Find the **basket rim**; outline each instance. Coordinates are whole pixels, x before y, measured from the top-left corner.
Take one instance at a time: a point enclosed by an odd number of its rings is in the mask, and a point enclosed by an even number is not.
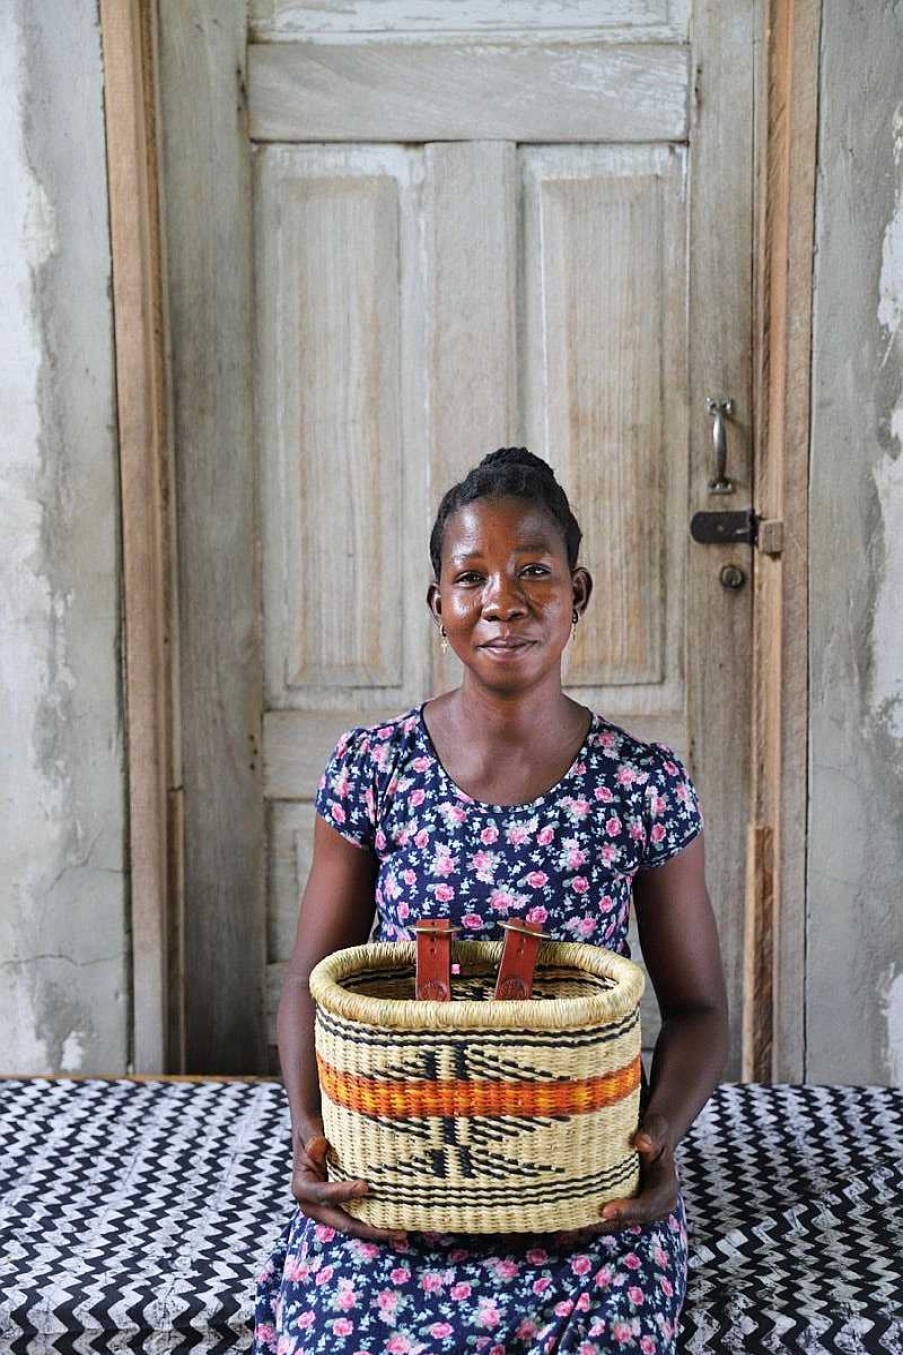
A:
[[[416,943],[412,941],[368,943],[339,950],[321,959],[310,975],[310,990],[315,1002],[328,1014],[376,1028],[419,1029],[489,1029],[571,1030],[623,1020],[637,1008],[645,986],[644,972],[635,962],[603,947],[568,941],[542,941],[536,967],[568,967],[611,980],[615,986],[607,991],[560,999],[442,1001],[378,998],[343,988],[341,981],[366,969],[411,967],[415,963]],[[502,941],[452,941],[452,961],[499,963]]]

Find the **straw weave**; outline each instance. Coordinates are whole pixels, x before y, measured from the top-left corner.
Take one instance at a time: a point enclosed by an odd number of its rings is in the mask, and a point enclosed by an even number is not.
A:
[[[352,1214],[376,1226],[452,1232],[531,1232],[577,1228],[599,1222],[599,1210],[606,1200],[634,1194],[639,1180],[637,1156],[629,1141],[638,1121],[640,1077],[640,1000],[644,982],[641,969],[630,961],[602,948],[568,942],[542,943],[530,1001],[490,1001],[502,948],[501,942],[453,942],[451,958],[461,966],[450,1003],[414,1000],[415,942],[377,943],[336,952],[315,967],[310,987],[317,1006],[315,1036],[325,1134],[331,1145],[330,1179],[367,1179],[371,1193],[345,1206]]]

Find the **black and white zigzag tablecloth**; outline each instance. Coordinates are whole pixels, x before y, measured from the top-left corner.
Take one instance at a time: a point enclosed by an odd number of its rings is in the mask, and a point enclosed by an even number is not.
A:
[[[0,1351],[18,1355],[219,1352],[248,1349],[255,1275],[288,1212],[288,1124],[283,1092],[276,1084],[29,1080],[0,1082]],[[713,1352],[786,1352],[903,1355],[903,1092],[869,1088],[725,1086],[719,1089],[682,1146],[682,1177],[692,1229],[691,1277],[681,1347],[691,1355]]]

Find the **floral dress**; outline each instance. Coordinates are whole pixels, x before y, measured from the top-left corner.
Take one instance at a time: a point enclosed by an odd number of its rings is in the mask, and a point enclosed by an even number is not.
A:
[[[703,822],[696,792],[676,754],[664,745],[644,743],[593,712],[587,737],[568,771],[554,787],[530,803],[503,806],[482,802],[464,793],[446,774],[426,729],[421,705],[382,725],[356,727],[342,735],[319,783],[315,809],[345,838],[373,852],[379,860],[373,940],[409,939],[417,917],[449,917],[474,938],[501,938],[500,921],[526,917],[554,938],[599,944],[625,955],[632,884],[636,871],[660,866],[701,832]],[[592,1355],[610,1351],[672,1352],[686,1285],[686,1234],[681,1200],[666,1220],[612,1234],[462,1235],[411,1232],[400,1248],[352,1239],[293,1211],[274,1254],[259,1276],[254,1349],[261,1355],[457,1355],[458,1351],[495,1355]]]

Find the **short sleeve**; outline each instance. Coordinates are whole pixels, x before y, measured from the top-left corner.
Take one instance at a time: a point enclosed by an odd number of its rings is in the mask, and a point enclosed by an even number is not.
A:
[[[646,845],[640,869],[654,868],[662,865],[689,844],[703,829],[703,818],[698,794],[682,762],[670,747],[655,743],[652,747],[653,757],[649,776],[644,788],[644,821]]]
[[[315,799],[315,811],[334,829],[357,846],[368,848],[374,845],[376,826],[376,801],[374,783],[374,764],[371,752],[369,731],[361,726],[342,733],[319,781]]]

